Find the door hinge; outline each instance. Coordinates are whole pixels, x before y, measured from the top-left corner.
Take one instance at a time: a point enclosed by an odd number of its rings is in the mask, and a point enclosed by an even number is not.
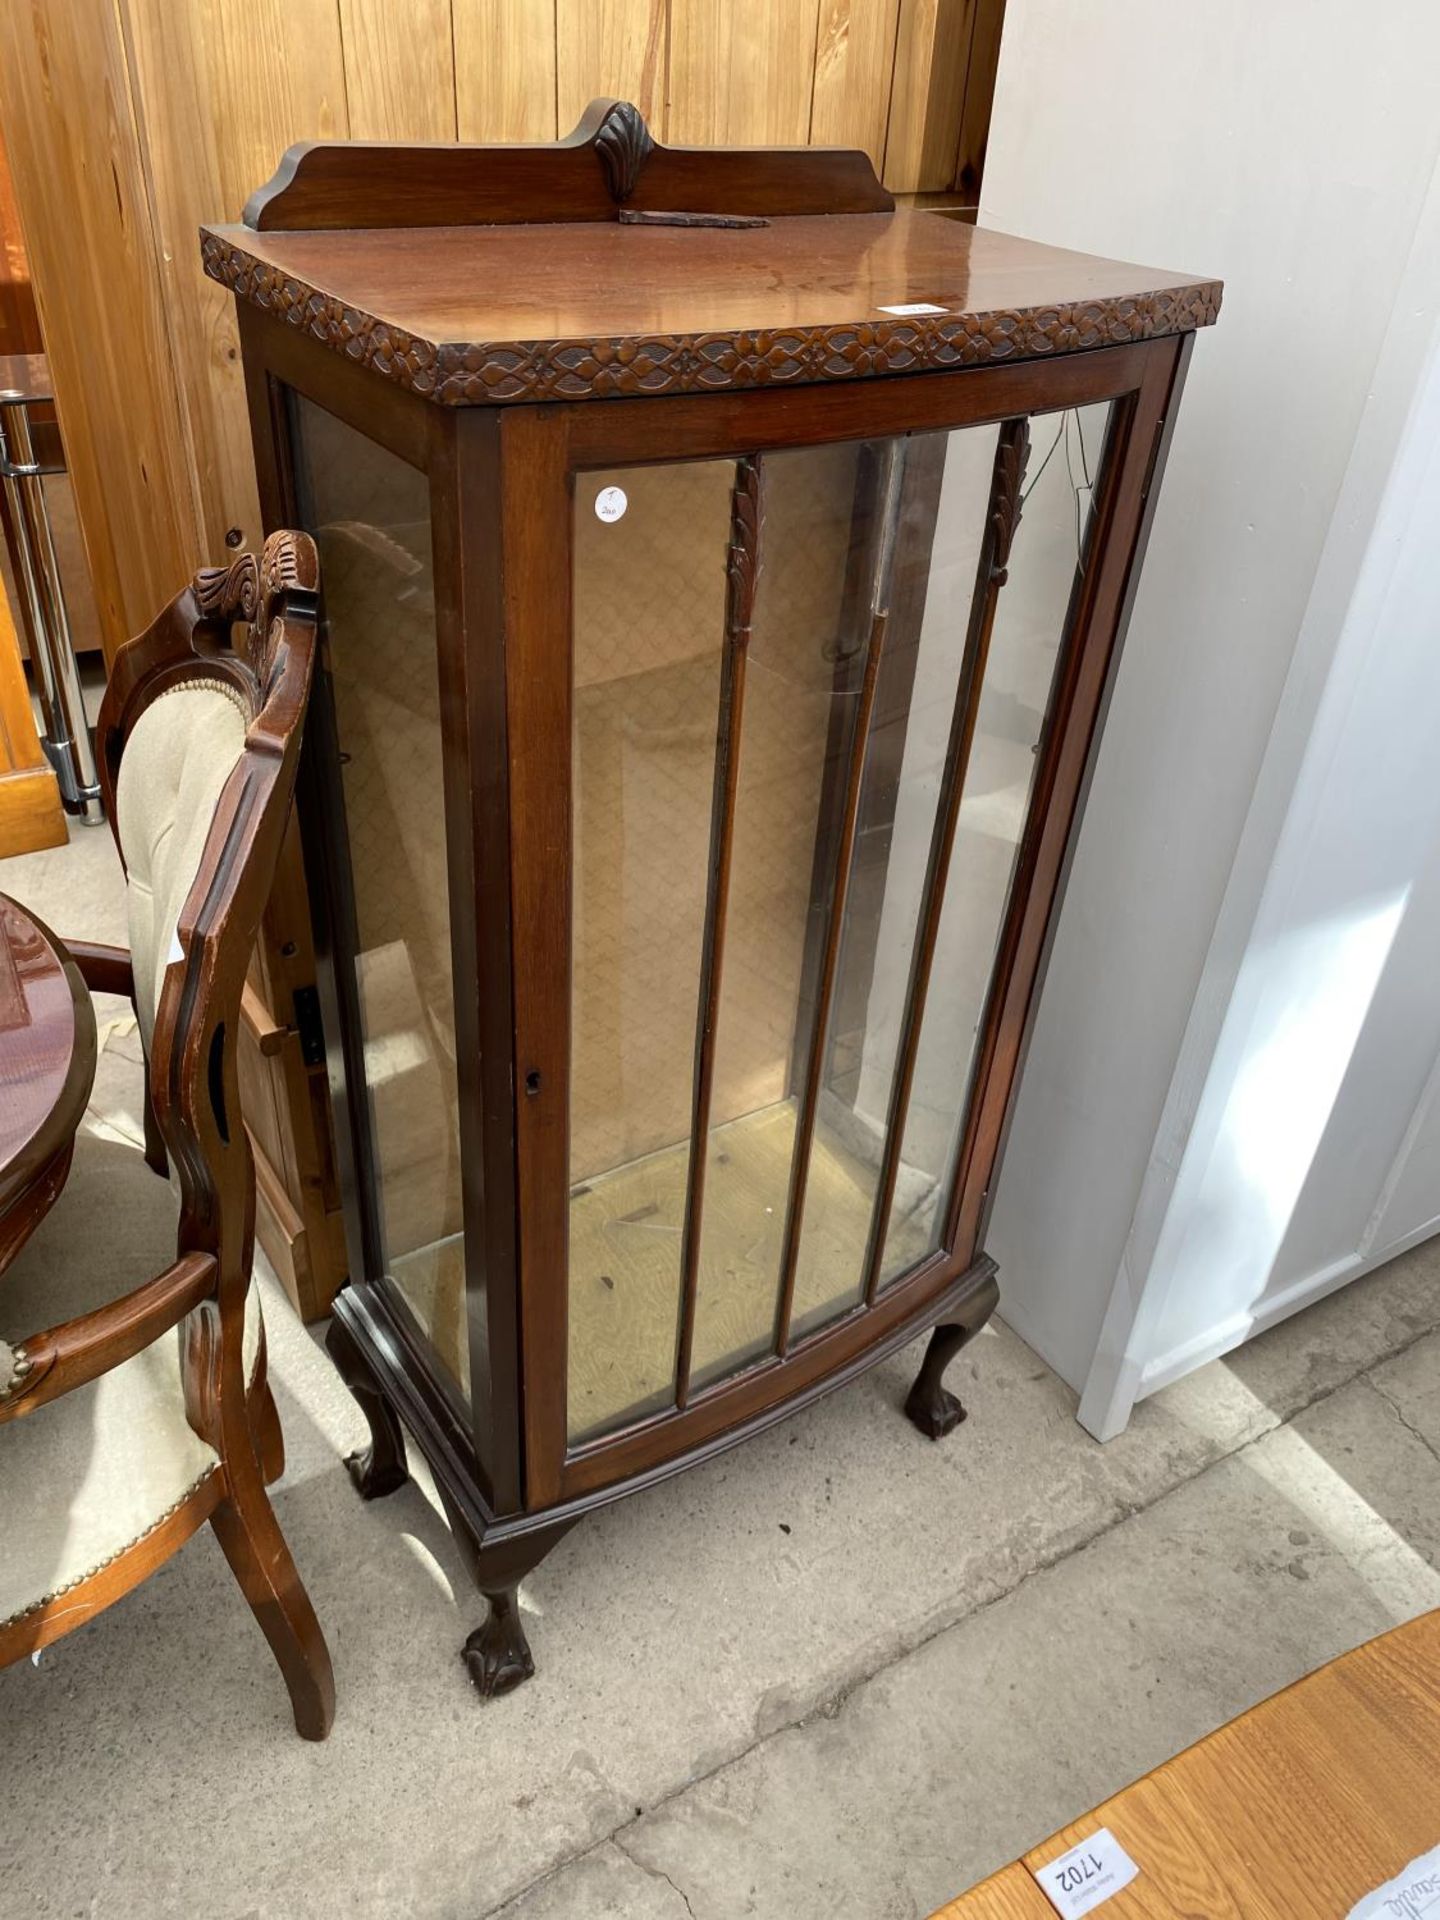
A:
[[[294,1027],[299,1039],[302,1060],[308,1068],[324,1065],[326,1057],[325,1040],[317,988],[310,985],[295,989],[293,993]]]

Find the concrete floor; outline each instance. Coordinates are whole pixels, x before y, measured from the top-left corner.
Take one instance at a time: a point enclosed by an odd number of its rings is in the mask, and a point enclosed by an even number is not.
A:
[[[1239,1710],[1375,1633],[1440,1601],[1440,1246],[1432,1242],[1142,1405],[1127,1433],[1102,1450],[1074,1422],[1074,1396],[1009,1330],[995,1324],[951,1370],[972,1417],[939,1446],[921,1439],[897,1411],[919,1355],[908,1352],[728,1457],[595,1517],[564,1540],[523,1592],[539,1677],[512,1697],[483,1707],[468,1688],[456,1652],[482,1613],[431,1496],[416,1484],[369,1508],[357,1501],[339,1461],[364,1428],[322,1352],[265,1279],[272,1365],[291,1461],[276,1504],[334,1652],[340,1710],[330,1743],[317,1749],[293,1737],[277,1673],[208,1531],[130,1598],[44,1656],[0,1673],[3,1915],[445,1916],[447,1920],[685,1920],[899,1920],[930,1909]],[[119,891],[106,835],[89,833],[65,851],[0,863],[0,882],[63,932],[120,933]],[[124,1130],[135,1115],[133,1037],[118,1035],[103,1056],[95,1104]]]

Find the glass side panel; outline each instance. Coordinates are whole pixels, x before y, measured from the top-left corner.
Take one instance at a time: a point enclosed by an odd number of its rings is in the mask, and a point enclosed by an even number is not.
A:
[[[1032,444],[1021,517],[1010,554],[1007,583],[999,595],[953,849],[946,879],[931,984],[920,1031],[915,1075],[903,1131],[894,1202],[884,1246],[881,1283],[890,1285],[939,1245],[969,1103],[975,1051],[1029,807],[1039,747],[1052,694],[1067,610],[1086,542],[1091,503],[1109,417],[1108,403],[1060,415],[1041,415],[1031,421]]]
[[[570,1153],[568,1423],[574,1441],[670,1403],[674,1390],[692,1096],[697,994],[704,920],[734,462],[725,460],[577,475],[574,506],[573,923]]]
[[[428,481],[424,475],[299,395],[291,395],[300,518],[316,540],[320,561],[357,937],[355,970],[385,1272],[468,1403],[470,1388],[448,897]]]
[[[899,1060],[908,981],[923,908],[927,859],[942,795],[946,750],[956,706],[992,481],[998,429],[989,426],[910,438],[895,511],[896,536],[885,601],[888,609],[873,715],[865,748],[859,810],[798,1248],[791,1338],[802,1338],[863,1299],[872,1222],[879,1193],[890,1106]]]

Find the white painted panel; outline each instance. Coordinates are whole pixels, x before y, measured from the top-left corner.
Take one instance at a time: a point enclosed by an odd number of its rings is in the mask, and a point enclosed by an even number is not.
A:
[[[1440,1232],[1440,1057],[1436,1061],[1413,1119],[1411,1132],[1374,1219],[1372,1247],[1383,1256]]]
[[[1377,1212],[1390,1212],[1385,1189],[1402,1178],[1419,1213],[1397,1229],[1392,1215],[1391,1236],[1400,1240],[1440,1213],[1440,1167],[1432,1165],[1428,1195],[1423,1183],[1424,1156],[1414,1161],[1415,1141],[1406,1141],[1421,1101],[1433,1102],[1432,1083],[1440,1053],[1440,829],[1420,851],[1417,876],[1366,1021],[1263,1294],[1269,1298],[1335,1258],[1340,1248],[1354,1248],[1366,1255],[1387,1243],[1377,1240]],[[1428,705],[1432,732],[1440,739],[1440,628],[1437,624],[1427,685],[1415,687],[1415,718],[1421,724]],[[1440,793],[1440,782],[1422,775],[1414,794]],[[1409,1170],[1395,1168],[1403,1154]]]
[[[1440,12],[1421,0],[1402,0],[1366,15],[1363,57],[1357,57],[1356,14],[1337,0],[1220,1],[1200,9],[1145,0],[1009,0],[981,219],[1053,242],[1225,277],[1221,322],[1200,337],[998,1194],[989,1245],[1001,1262],[1002,1312],[1077,1389],[1086,1383],[1113,1294],[1112,1360],[1123,1353],[1213,1050],[1287,795],[1282,783],[1250,859],[1248,904],[1225,931],[1231,949],[1215,980],[1204,969],[1326,537],[1339,540],[1328,602],[1310,615],[1330,636],[1318,655],[1322,682],[1367,530],[1331,526],[1440,145],[1432,77],[1440,68]],[[1145,1187],[1141,1264],[1121,1269]],[[1198,1006],[1209,1042],[1184,1055],[1181,1045]],[[1373,512],[1379,484],[1362,493],[1362,513]]]
[[[1174,1206],[1147,1282],[1158,1294],[1140,1356],[1146,1369],[1174,1370],[1167,1357],[1205,1344],[1208,1329],[1293,1294],[1309,1275],[1365,1254],[1368,1223],[1435,1060],[1440,1029],[1435,958],[1440,952],[1440,783],[1432,777],[1440,703],[1440,333],[1440,327],[1400,445],[1302,765],[1211,1072],[1215,1112],[1193,1134],[1189,1153],[1205,1160]]]

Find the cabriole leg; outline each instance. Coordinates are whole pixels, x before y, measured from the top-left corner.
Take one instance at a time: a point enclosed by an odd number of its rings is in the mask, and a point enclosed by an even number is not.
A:
[[[943,1386],[944,1371],[969,1336],[969,1329],[959,1325],[944,1325],[934,1329],[920,1371],[905,1403],[905,1413],[914,1425],[931,1439],[938,1439],[949,1433],[968,1416],[959,1398]]]
[[[372,1500],[396,1491],[408,1478],[404,1438],[400,1423],[382,1393],[355,1340],[338,1314],[331,1319],[326,1335],[327,1351],[367,1419],[371,1436],[370,1447],[346,1457],[345,1465],[362,1498]]]
[[[981,1263],[981,1282],[956,1310],[954,1319],[935,1327],[917,1378],[906,1400],[904,1411],[913,1424],[934,1441],[947,1435],[968,1416],[958,1397],[943,1386],[943,1373],[959,1351],[987,1321],[996,1306],[998,1292],[993,1263],[987,1259]]]
[[[520,1616],[519,1586],[567,1531],[572,1521],[498,1539],[492,1533],[478,1541],[472,1527],[443,1486],[438,1489],[453,1533],[471,1575],[489,1606],[484,1623],[468,1636],[460,1653],[467,1672],[481,1698],[489,1699],[503,1695],[534,1675],[535,1666]]]

